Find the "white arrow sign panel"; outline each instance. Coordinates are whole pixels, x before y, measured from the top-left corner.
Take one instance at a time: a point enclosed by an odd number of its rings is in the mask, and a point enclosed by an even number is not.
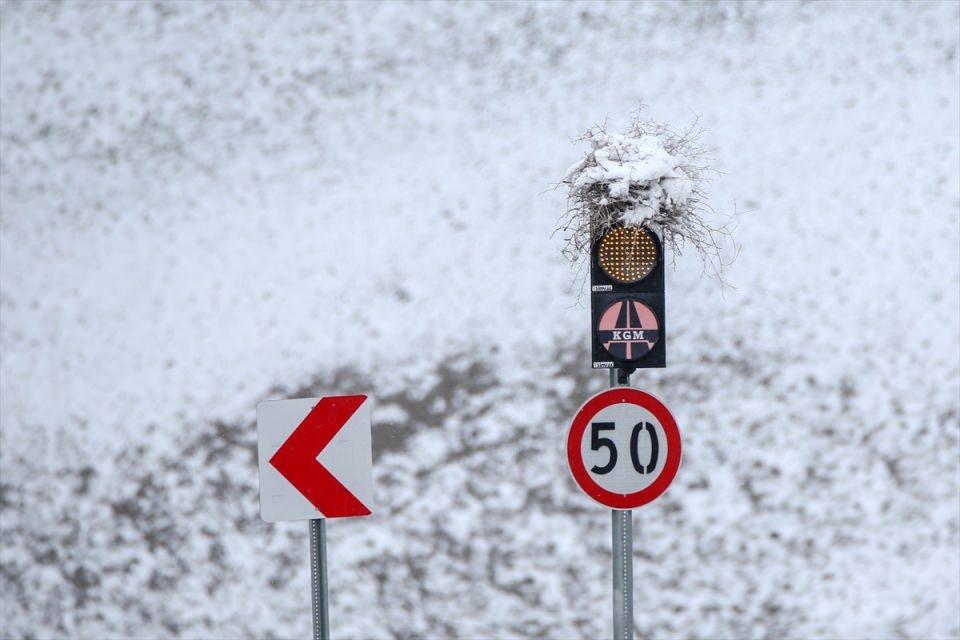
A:
[[[373,499],[371,428],[371,402],[365,395],[265,401],[257,407],[258,441],[261,517],[268,522],[371,515]]]

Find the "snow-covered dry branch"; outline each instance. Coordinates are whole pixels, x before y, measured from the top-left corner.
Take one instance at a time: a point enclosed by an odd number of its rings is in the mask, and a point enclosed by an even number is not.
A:
[[[591,150],[568,170],[562,181],[569,188],[568,207],[560,228],[566,235],[565,255],[575,264],[586,256],[593,241],[615,225],[648,226],[660,233],[667,247],[680,255],[688,242],[698,251],[708,272],[719,276],[724,264],[718,243],[718,235],[727,233],[722,226],[712,226],[709,221],[706,188],[710,171],[708,151],[698,142],[702,130],[696,121],[687,129],[677,131],[662,123],[643,119],[638,112],[626,134],[611,133],[602,126],[593,127],[578,140],[590,142]]]

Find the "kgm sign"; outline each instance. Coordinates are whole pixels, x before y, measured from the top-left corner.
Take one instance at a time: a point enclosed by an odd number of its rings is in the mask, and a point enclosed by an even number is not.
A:
[[[655,314],[650,308],[635,298],[626,298],[612,303],[602,313],[599,320],[596,335],[605,350],[615,358],[627,361],[637,360],[650,352],[657,342],[659,335],[659,324]]]

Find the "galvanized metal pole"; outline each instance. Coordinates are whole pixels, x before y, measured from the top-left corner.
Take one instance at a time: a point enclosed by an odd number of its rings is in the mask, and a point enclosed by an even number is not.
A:
[[[613,598],[614,640],[633,640],[633,573],[632,550],[632,510],[612,510],[613,572]]]
[[[310,520],[311,577],[312,594],[313,640],[329,640],[328,589],[327,581],[325,527],[325,518]]]
[[[612,541],[613,595],[613,622],[614,640],[632,640],[634,636],[633,611],[633,597],[632,510],[612,510]],[[629,375],[624,375],[621,381],[615,368],[610,371],[610,388],[629,384]]]

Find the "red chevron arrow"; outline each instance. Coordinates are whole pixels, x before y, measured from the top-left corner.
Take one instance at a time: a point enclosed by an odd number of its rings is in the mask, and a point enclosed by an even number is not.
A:
[[[290,483],[326,517],[344,517],[370,515],[371,511],[362,503],[323,466],[318,462],[317,457],[366,399],[364,395],[323,397],[274,454],[269,461]]]

